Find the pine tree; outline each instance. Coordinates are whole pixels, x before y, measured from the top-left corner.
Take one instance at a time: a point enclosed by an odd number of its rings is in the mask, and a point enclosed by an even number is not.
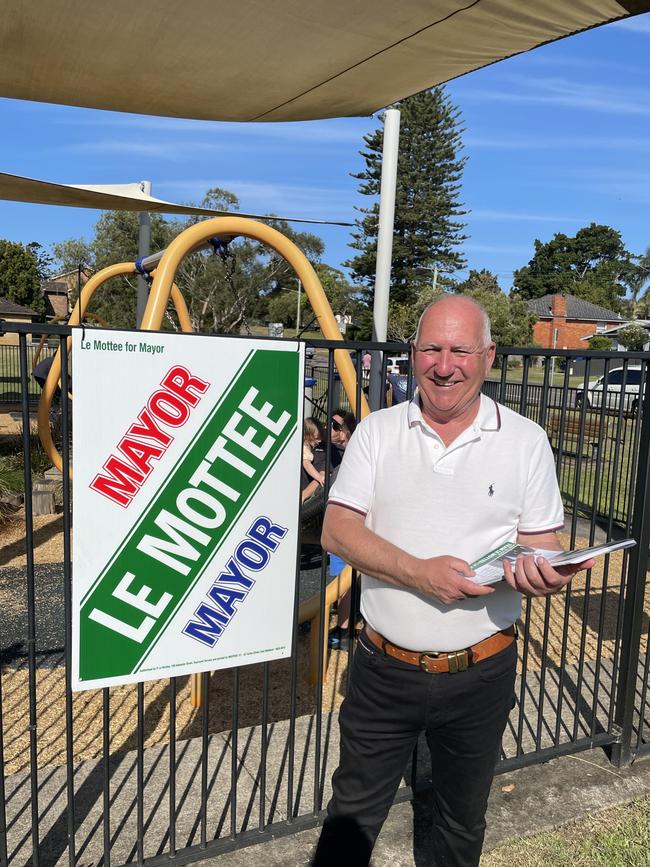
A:
[[[467,237],[462,233],[465,225],[459,218],[466,214],[458,200],[462,173],[466,158],[458,156],[462,148],[460,112],[451,102],[442,86],[407,98],[395,104],[401,113],[391,285],[391,302],[411,304],[432,281],[432,271],[452,272],[464,266],[465,260],[457,248]],[[372,300],[375,274],[379,205],[377,200],[371,207],[358,209],[366,216],[359,219],[350,246],[361,252],[345,264],[351,269],[355,281],[365,284],[363,295],[368,304]],[[364,195],[378,197],[380,189],[383,137],[383,118],[381,127],[364,137],[365,149],[360,152],[366,162],[366,168],[354,176],[360,180],[359,191]]]

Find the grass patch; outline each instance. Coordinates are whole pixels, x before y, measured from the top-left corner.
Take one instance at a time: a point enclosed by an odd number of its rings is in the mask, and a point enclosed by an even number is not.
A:
[[[629,804],[588,815],[585,819],[570,823],[555,830],[508,843],[484,855],[480,863],[482,867],[536,867],[640,867],[650,865],[650,797],[645,797]]]
[[[528,376],[527,380],[529,384],[543,384],[544,380],[544,367],[535,367],[531,365],[528,371]],[[549,370],[549,386],[560,387],[564,387],[565,377],[565,373],[556,366],[552,375]],[[515,367],[509,367],[507,373],[507,381],[512,382],[521,383],[523,379],[523,375],[524,369],[522,365]],[[578,387],[584,385],[584,376],[568,376],[569,387]],[[486,379],[500,381],[502,374],[501,369],[497,368],[491,368]]]
[[[6,344],[0,346],[0,403],[19,403],[21,399],[20,358],[18,345]],[[31,374],[34,359],[37,346],[30,344],[27,347],[28,385],[30,401],[38,400],[41,390]],[[39,360],[43,359],[53,354],[53,349],[45,347],[42,351]]]

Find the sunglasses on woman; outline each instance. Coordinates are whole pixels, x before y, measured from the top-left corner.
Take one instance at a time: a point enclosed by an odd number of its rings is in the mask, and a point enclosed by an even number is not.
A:
[[[338,432],[342,430],[342,423],[339,422],[332,418],[331,420],[331,424],[332,428],[335,432]]]

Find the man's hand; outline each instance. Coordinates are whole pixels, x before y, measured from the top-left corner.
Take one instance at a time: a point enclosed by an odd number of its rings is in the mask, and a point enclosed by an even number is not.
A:
[[[475,574],[467,562],[459,558],[451,556],[440,556],[419,561],[414,589],[427,596],[431,596],[443,604],[450,604],[471,597],[488,595],[494,592],[493,587],[479,585],[465,576],[471,576]]]
[[[590,559],[578,564],[572,564],[558,567],[555,570],[546,558],[529,555],[517,557],[514,570],[508,561],[504,559],[504,573],[505,581],[514,589],[528,596],[544,596],[557,593],[570,582],[576,573],[593,567],[595,560]]]

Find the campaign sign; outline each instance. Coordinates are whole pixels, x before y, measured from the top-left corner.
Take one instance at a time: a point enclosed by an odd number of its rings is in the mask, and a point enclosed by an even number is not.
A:
[[[301,399],[304,358],[302,343],[284,341],[275,343],[232,338],[73,328],[73,689],[80,690],[179,675],[286,657],[290,654],[298,536],[301,447]]]

